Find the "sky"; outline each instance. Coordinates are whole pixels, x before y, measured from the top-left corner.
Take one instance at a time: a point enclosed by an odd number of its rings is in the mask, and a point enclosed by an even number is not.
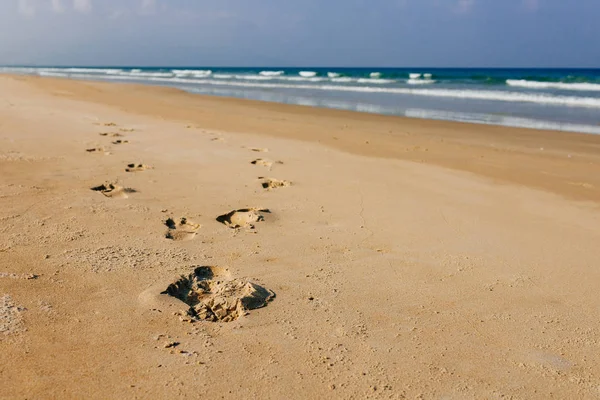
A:
[[[0,65],[156,66],[286,66],[472,67],[600,67],[600,0],[222,0],[0,0]]]

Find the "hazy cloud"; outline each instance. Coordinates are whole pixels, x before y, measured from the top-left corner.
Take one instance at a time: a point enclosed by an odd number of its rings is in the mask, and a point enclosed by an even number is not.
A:
[[[536,11],[539,7],[539,0],[523,0],[523,4],[525,8],[531,11]]]
[[[57,13],[61,13],[65,11],[64,6],[62,2],[62,0],[51,0],[51,2],[52,10]]]
[[[81,12],[82,13],[87,13],[91,12],[92,8],[92,5],[91,0],[73,0],[73,8],[77,11]]]
[[[470,11],[473,6],[475,2],[475,0],[459,0],[457,5],[458,7],[458,11],[462,13],[465,13]]]
[[[18,10],[19,14],[20,14],[27,17],[33,17],[35,14],[36,9],[31,0],[18,0]]]

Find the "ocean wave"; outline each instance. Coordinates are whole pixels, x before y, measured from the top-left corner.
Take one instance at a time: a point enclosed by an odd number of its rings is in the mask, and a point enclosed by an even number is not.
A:
[[[275,76],[279,76],[284,75],[285,71],[261,71],[259,74],[259,75],[264,76],[269,76],[267,77]]]
[[[204,77],[209,76],[212,74],[212,70],[182,70],[174,69],[170,71],[177,76],[193,76]]]
[[[355,82],[360,83],[368,83],[383,84],[396,82],[394,80],[377,78],[362,78],[355,80]]]
[[[548,94],[535,94],[518,92],[464,89],[425,89],[358,86],[326,85],[299,85],[280,83],[258,83],[234,81],[219,81],[208,79],[162,78],[158,77],[146,78],[131,76],[121,76],[117,75],[111,76],[43,72],[42,70],[39,74],[45,76],[56,76],[83,79],[101,79],[106,80],[123,79],[158,82],[174,84],[189,84],[196,85],[200,84],[243,87],[259,89],[261,88],[302,89],[351,92],[382,93],[424,96],[459,99],[533,103],[550,105],[593,108],[600,108],[600,98],[552,95]]]
[[[409,73],[409,79],[414,80],[421,78],[422,75],[419,73]]]
[[[172,77],[174,73],[166,72],[146,72],[126,71],[115,72],[116,75],[124,76],[145,77]]]
[[[211,76],[216,79],[232,79],[236,77],[234,75],[226,74],[215,74]]]
[[[340,83],[348,83],[357,81],[358,80],[348,77],[339,77],[337,78],[331,78],[332,83],[333,82]]]
[[[373,72],[369,74],[370,78],[375,79],[381,78],[382,74],[381,72]]]
[[[557,89],[566,90],[589,91],[600,91],[600,84],[590,83],[576,83],[554,82],[545,82],[525,80],[506,80],[506,84],[510,86],[518,87],[522,87],[534,89]]]
[[[414,85],[419,84],[431,84],[436,82],[435,80],[429,79],[409,79],[405,82],[408,84]]]
[[[340,73],[332,72],[328,72],[327,75],[330,78],[337,78],[341,76],[341,74]]]
[[[299,74],[302,77],[315,77],[317,74],[317,72],[311,71],[300,71]]]

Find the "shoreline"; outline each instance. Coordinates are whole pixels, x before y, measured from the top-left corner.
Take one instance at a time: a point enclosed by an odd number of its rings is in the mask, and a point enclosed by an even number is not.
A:
[[[473,173],[501,182],[514,183],[550,191],[569,198],[596,202],[600,201],[600,135],[487,125],[448,121],[428,120],[341,110],[194,94],[175,88],[125,83],[80,81],[57,78],[4,75],[11,78],[28,82],[43,90],[52,92],[57,96],[74,96],[93,102],[110,105],[142,115],[156,115],[202,125],[207,128],[242,133],[266,134],[271,136],[316,142],[355,154],[428,163]],[[264,118],[270,119],[272,123],[265,126]],[[311,119],[320,119],[316,125]]]

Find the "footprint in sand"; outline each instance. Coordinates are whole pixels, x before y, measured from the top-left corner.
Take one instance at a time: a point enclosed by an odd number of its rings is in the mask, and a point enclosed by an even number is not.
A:
[[[139,172],[144,171],[149,169],[153,169],[153,167],[148,165],[142,164],[137,164],[131,163],[133,164],[128,164],[126,169],[124,170],[127,172]]]
[[[203,266],[195,268],[194,272],[186,276],[182,276],[179,280],[169,285],[167,289],[160,294],[167,294],[180,300],[189,306],[188,315],[196,321],[201,320],[216,322],[229,322],[234,321],[248,313],[248,311],[264,307],[275,298],[275,293],[245,279],[233,279],[228,269],[215,267]]]
[[[121,144],[126,144],[130,142],[127,140],[117,140],[112,142],[112,144],[118,145]]]
[[[132,128],[120,128],[119,130],[122,132],[133,132],[136,130]]]
[[[246,147],[242,147],[251,151],[256,152],[269,152],[269,149],[267,148],[262,148]]]
[[[101,136],[105,136],[116,137],[120,137],[125,136],[119,133],[113,133],[103,132],[98,134]]]
[[[259,180],[260,178],[262,187],[267,190],[271,190],[284,187],[288,187],[292,185],[292,182],[284,180],[275,179],[275,178],[260,177],[258,178]]]
[[[107,122],[109,123],[104,123],[103,126],[110,127],[116,127],[117,125],[116,123],[112,122]]]
[[[259,158],[251,162],[251,164],[265,167],[270,168],[275,164],[283,164],[283,162],[279,161],[273,161],[266,159]]]
[[[96,153],[101,154],[99,153],[104,153],[105,155],[110,154],[104,147],[99,147],[95,148],[88,148],[87,147],[86,152],[91,153]]]
[[[184,217],[183,217],[177,222],[171,218],[170,218],[165,221],[165,225],[169,228],[165,236],[167,238],[176,241],[181,241],[190,240],[194,238],[201,225],[195,223],[191,221]]]
[[[271,211],[267,209],[251,208],[246,209],[241,209],[232,211],[216,218],[216,220],[233,229],[244,228],[255,229],[255,223],[263,221],[265,219],[262,213],[271,213]]]
[[[216,137],[209,139],[212,141],[225,142],[225,139],[220,137]]]
[[[137,190],[130,188],[125,188],[115,183],[107,182],[99,186],[93,187],[90,189],[94,191],[98,191],[105,196],[111,198],[128,198],[128,193],[135,193]]]

